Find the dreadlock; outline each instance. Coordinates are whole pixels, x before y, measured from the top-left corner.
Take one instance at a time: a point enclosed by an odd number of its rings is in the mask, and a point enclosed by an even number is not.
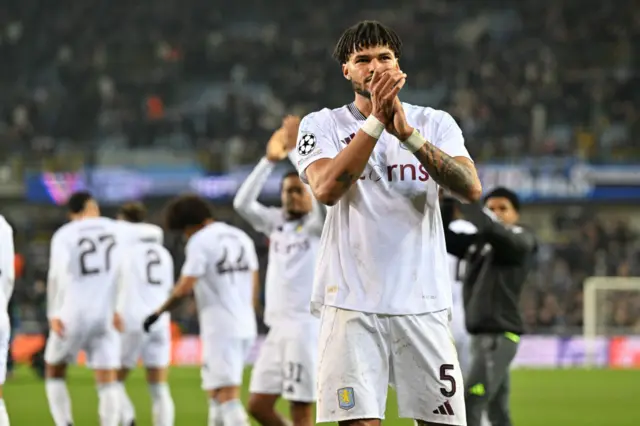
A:
[[[377,46],[388,46],[394,53],[396,58],[400,58],[402,51],[402,42],[398,35],[391,29],[378,21],[362,21],[344,31],[333,52],[333,56],[339,63],[343,64],[347,62],[352,54],[359,50]]]

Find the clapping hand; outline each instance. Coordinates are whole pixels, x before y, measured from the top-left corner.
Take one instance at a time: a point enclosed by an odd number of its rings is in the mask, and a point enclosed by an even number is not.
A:
[[[266,157],[269,161],[274,162],[280,161],[286,158],[289,152],[295,147],[299,125],[300,125],[300,118],[296,116],[288,116],[284,118],[282,126],[273,133],[267,145]]]

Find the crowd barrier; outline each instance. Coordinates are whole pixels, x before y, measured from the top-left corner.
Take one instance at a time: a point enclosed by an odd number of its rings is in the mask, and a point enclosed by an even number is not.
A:
[[[596,338],[589,346],[582,336],[564,337],[537,335],[522,336],[517,356],[513,364],[513,368],[565,368],[586,366],[587,360],[587,351],[590,347],[594,352],[594,366],[598,367],[621,368],[640,368],[640,336],[623,336],[611,338]],[[201,343],[199,337],[186,335],[174,338],[172,345],[172,361],[174,365],[189,366],[196,366],[200,364]],[[12,344],[12,352],[16,362],[29,362],[31,355],[39,350],[44,343],[44,337],[40,335],[24,335],[18,334]],[[247,364],[252,364],[255,360],[265,337],[261,335],[257,340],[247,360]],[[81,353],[77,362],[82,364],[85,358]]]

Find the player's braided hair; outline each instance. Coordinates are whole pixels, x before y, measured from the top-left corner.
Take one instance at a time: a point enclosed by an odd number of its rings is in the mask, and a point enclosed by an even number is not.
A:
[[[165,229],[173,231],[184,231],[187,227],[201,225],[208,219],[213,219],[213,214],[210,206],[205,200],[195,195],[188,194],[172,199],[165,209]]]
[[[332,56],[340,63],[343,64],[347,62],[352,54],[359,50],[377,46],[388,46],[394,53],[396,58],[400,58],[402,51],[402,42],[398,35],[392,29],[377,21],[370,21],[366,20],[358,23],[344,31],[344,32],[337,43]]]

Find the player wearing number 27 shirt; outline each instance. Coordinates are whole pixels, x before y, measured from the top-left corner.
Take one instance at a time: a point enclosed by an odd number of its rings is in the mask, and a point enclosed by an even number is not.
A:
[[[52,237],[47,288],[48,298],[48,315],[51,331],[45,350],[46,372],[46,392],[55,426],[67,426],[73,424],[70,399],[64,379],[67,365],[75,361],[79,351],[84,350],[87,356],[87,365],[94,370],[98,385],[100,422],[102,426],[117,426],[119,416],[119,396],[116,386],[117,370],[120,365],[120,338],[113,325],[116,291],[116,267],[118,263],[118,253],[119,227],[116,221],[101,216],[98,206],[89,193],[81,192],[72,195],[68,203],[70,222],[62,226]]]
[[[358,425],[378,426],[384,417],[388,384],[396,386],[400,417],[415,419],[419,425],[465,425],[464,386],[449,326],[449,318],[452,301],[450,276],[438,195],[440,185],[472,201],[480,199],[481,188],[460,129],[450,115],[442,111],[400,102],[397,97],[407,77],[398,67],[402,44],[393,30],[377,22],[364,21],[346,30],[333,53],[355,93],[355,101],[344,107],[310,113],[301,121],[296,152],[298,172],[304,181],[308,181],[317,199],[330,206],[321,239],[315,274],[312,307],[320,316],[317,422],[340,422],[341,426]]]

